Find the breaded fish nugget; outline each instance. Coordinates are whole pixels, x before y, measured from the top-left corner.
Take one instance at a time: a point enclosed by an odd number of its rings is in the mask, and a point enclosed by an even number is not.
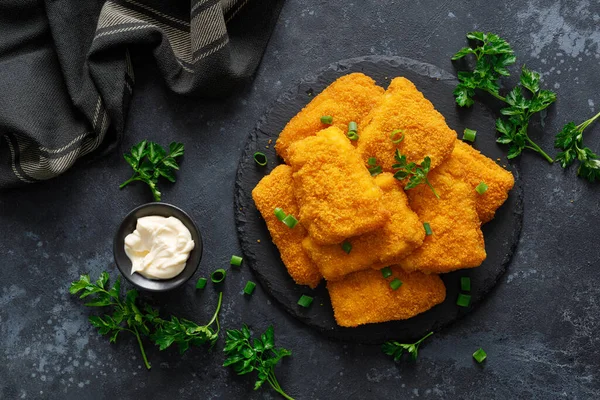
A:
[[[307,106],[291,119],[281,133],[276,143],[277,153],[287,162],[289,146],[294,142],[316,134],[316,133],[328,126],[320,122],[321,116],[333,116],[333,125],[345,131],[350,121],[355,121],[360,125],[363,118],[370,112],[372,108],[379,104],[383,96],[384,89],[376,85],[373,79],[361,73],[353,73],[337,79],[312,100]]]
[[[352,238],[348,240],[352,247],[350,253],[346,253],[339,244],[321,246],[317,244],[309,237],[304,239],[303,246],[326,280],[337,280],[350,273],[370,268],[374,263],[380,268],[397,263],[413,250],[421,245],[425,236],[423,226],[418,217],[409,207],[406,195],[399,185],[397,180],[389,173],[382,173],[375,178],[375,182],[384,192],[382,203],[385,208],[390,211],[390,218],[381,229]]]
[[[485,260],[486,254],[483,234],[480,228],[481,223],[476,210],[476,198],[477,194],[472,186],[457,179],[446,173],[441,167],[429,173],[428,179],[439,195],[440,199],[436,198],[430,188],[423,184],[407,191],[410,206],[417,214],[423,223],[429,223],[433,234],[425,237],[423,245],[410,254],[398,264],[407,271],[421,271],[427,273],[444,273],[459,269],[477,267]]]
[[[274,208],[281,207],[286,213],[297,216],[299,212],[293,191],[292,168],[286,165],[279,165],[268,175],[262,178],[252,192],[252,196],[257,207],[266,223],[274,243],[278,248],[282,259],[290,275],[298,285],[309,285],[313,289],[321,281],[322,277],[317,267],[308,256],[301,245],[302,241],[307,235],[306,231],[299,223],[292,229],[282,223],[274,214]]]
[[[295,195],[300,209],[299,221],[308,231],[312,239],[319,244],[331,244],[340,243],[345,239],[372,231],[382,226],[388,219],[389,213],[381,203],[383,192],[377,185],[347,137],[338,127],[330,127],[312,136],[292,144],[289,149],[289,160],[294,172]]]
[[[387,279],[382,277],[381,272],[372,269],[356,272],[346,276],[343,280],[327,283],[327,288],[329,292],[337,324],[344,327],[354,327],[364,324],[408,319],[428,310],[445,300],[446,288],[439,276],[432,274],[426,274],[419,272],[407,272],[396,266],[392,266],[393,275]],[[402,284],[397,290],[393,290],[389,284],[394,277],[401,280]]]
[[[514,187],[514,178],[511,172],[507,171],[491,159],[482,154],[471,146],[457,139],[452,155],[438,168],[442,168],[450,174],[471,186],[474,190],[482,181],[489,187],[484,194],[476,196],[476,202],[477,212],[481,221],[484,223],[488,222],[494,218],[495,212],[508,198],[508,192]]]
[[[396,149],[400,150],[401,154],[406,155],[408,161],[420,164],[427,155],[431,158],[431,170],[436,167],[451,154],[457,136],[455,131],[448,127],[444,118],[415,86],[412,82],[405,78],[401,77],[392,80],[380,105],[372,110],[362,123],[363,128],[359,130],[358,150],[365,164],[370,157],[375,157],[386,172],[393,172],[392,167],[395,163],[394,156]],[[392,132],[399,129],[403,131],[394,136],[394,140],[398,140],[404,135],[403,140],[399,143],[395,144],[390,136]]]

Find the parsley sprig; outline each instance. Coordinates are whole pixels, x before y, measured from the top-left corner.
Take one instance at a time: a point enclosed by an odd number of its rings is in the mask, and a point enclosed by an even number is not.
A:
[[[394,156],[396,164],[392,165],[393,169],[397,170],[394,175],[395,178],[402,181],[408,177],[408,181],[404,189],[407,190],[411,189],[423,183],[427,185],[438,199],[440,198],[434,188],[428,180],[427,175],[430,171],[431,161],[430,157],[426,156],[420,166],[413,162],[408,163],[405,155],[402,155],[397,148]]]
[[[458,60],[470,54],[475,55],[476,61],[476,65],[473,71],[458,71],[458,77],[460,82],[454,91],[457,104],[462,107],[469,107],[474,104],[473,98],[475,94],[475,90],[479,89],[489,93],[501,101],[505,101],[504,97],[500,95],[499,88],[498,79],[503,76],[509,76],[510,74],[507,67],[515,63],[516,59],[513,51],[508,43],[497,35],[491,33],[475,32],[468,32],[467,38],[474,41],[478,44],[475,48],[469,47],[465,47],[458,51],[452,58],[452,60]]]
[[[91,281],[89,275],[82,275],[79,280],[72,283],[69,290],[71,294],[83,293],[78,297],[92,299],[84,305],[90,307],[108,307],[112,309],[112,314],[107,313],[103,316],[89,316],[89,322],[98,329],[101,335],[108,335],[110,343],[115,343],[119,334],[123,332],[129,332],[136,337],[144,363],[147,369],[151,368],[146,355],[142,341],[142,336],[148,336],[150,332],[145,315],[139,308],[137,302],[138,292],[134,290],[127,291],[124,299],[120,295],[121,282],[119,277],[112,287],[106,287],[110,276],[104,271],[95,283]],[[153,313],[156,311],[147,306],[145,312]]]
[[[396,341],[388,341],[382,345],[382,351],[386,354],[393,357],[394,361],[400,361],[401,358],[405,351],[408,352],[413,360],[416,360],[418,356],[418,349],[420,345],[424,340],[433,335],[433,332],[430,332],[422,338],[416,342],[411,344],[403,344]]]
[[[460,50],[451,59],[458,60],[470,54],[474,55],[477,63],[472,71],[458,71],[459,83],[454,91],[457,104],[462,107],[470,107],[474,102],[473,98],[478,90],[485,91],[509,106],[500,110],[501,114],[507,116],[506,120],[501,118],[496,121],[496,128],[501,135],[497,141],[509,145],[509,151],[507,157],[511,159],[517,157],[525,149],[529,149],[539,153],[549,162],[553,162],[552,158],[528,136],[529,121],[533,115],[543,110],[556,101],[556,94],[552,91],[540,89],[540,75],[536,72],[530,70],[523,66],[520,78],[520,84],[511,90],[505,97],[500,94],[500,86],[498,82],[501,77],[510,76],[508,67],[516,62],[516,58],[509,44],[503,39],[493,33],[469,32],[466,37],[474,42],[475,47],[466,47]]]
[[[108,286],[109,275],[104,271],[96,282],[92,282],[89,275],[81,275],[80,279],[72,283],[69,290],[70,294],[80,294],[79,298],[91,300],[84,304],[89,307],[104,307],[108,310],[101,316],[90,316],[89,320],[92,325],[97,328],[100,334],[109,336],[109,342],[115,343],[121,332],[128,332],[136,337],[144,363],[147,369],[151,368],[144,349],[142,338],[148,338],[162,350],[166,349],[174,343],[178,343],[180,353],[185,352],[191,344],[197,346],[207,343],[213,346],[218,337],[219,330],[218,315],[222,301],[222,293],[220,293],[217,308],[210,322],[202,327],[190,321],[173,317],[169,321],[161,319],[157,310],[146,304],[138,303],[138,292],[134,289],[127,291],[124,298],[121,294],[121,279],[117,279],[112,287]],[[213,323],[216,323],[216,329],[212,328]]]
[[[153,342],[158,345],[160,350],[164,350],[173,344],[177,344],[180,354],[182,354],[189,349],[190,345],[197,346],[208,344],[212,348],[216,343],[220,329],[220,325],[218,319],[218,314],[220,310],[222,302],[222,293],[220,293],[216,310],[211,319],[206,325],[200,326],[194,322],[189,320],[172,316],[170,320],[165,320],[158,318],[158,314],[148,315],[149,321],[154,324],[154,331],[150,337]],[[216,324],[216,329],[211,326]]]
[[[140,181],[144,182],[150,187],[155,201],[161,201],[161,193],[158,189],[157,184],[159,177],[163,177],[172,182],[176,182],[175,170],[179,170],[179,166],[175,159],[184,154],[184,146],[182,143],[172,142],[169,146],[169,153],[157,143],[144,140],[131,148],[130,152],[124,154],[124,158],[134,170],[133,176],[118,187],[121,189],[135,181]]]
[[[289,400],[294,399],[285,393],[278,382],[274,372],[275,365],[284,357],[291,356],[291,351],[283,348],[275,349],[274,340],[274,331],[273,326],[269,326],[266,331],[262,335],[251,340],[251,332],[247,326],[244,324],[241,330],[227,330],[227,334],[224,352],[228,357],[222,366],[232,366],[238,375],[243,375],[255,371],[259,372],[255,383],[254,390],[258,390],[267,381],[272,388],[285,398]]]
[[[563,150],[557,154],[556,159],[560,163],[563,168],[569,167],[575,160],[579,160],[579,167],[577,171],[577,175],[586,179],[592,183],[596,180],[600,180],[600,157],[590,149],[583,144],[583,131],[597,119],[600,118],[600,112],[593,117],[578,125],[573,122],[566,124],[556,136],[555,147]]]
[[[509,106],[500,110],[503,115],[508,116],[508,119],[498,119],[496,122],[496,130],[502,134],[497,140],[497,142],[509,145],[509,150],[507,158],[511,159],[517,157],[526,148],[537,152],[543,156],[549,163],[553,162],[552,158],[545,152],[534,142],[530,138],[527,133],[530,119],[534,114],[545,109],[551,104],[556,101],[556,93],[546,90],[541,90],[539,86],[540,75],[523,67],[520,79],[521,85],[514,88],[506,97],[506,102]],[[522,88],[526,88],[529,93],[529,98],[525,97]]]

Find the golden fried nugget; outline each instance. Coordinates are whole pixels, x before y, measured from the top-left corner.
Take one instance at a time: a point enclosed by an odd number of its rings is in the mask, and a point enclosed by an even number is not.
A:
[[[428,222],[434,234],[426,236],[423,245],[410,254],[398,264],[407,271],[421,271],[427,273],[444,273],[459,269],[477,267],[485,260],[486,256],[483,233],[480,228],[481,222],[476,211],[476,198],[477,194],[472,186],[450,175],[441,167],[429,173],[428,179],[439,195],[440,199],[436,198],[430,188],[423,184],[407,191],[410,206],[417,214],[423,223]]]
[[[278,248],[282,259],[289,273],[297,284],[307,285],[313,288],[317,286],[322,277],[316,266],[308,256],[301,245],[302,241],[307,235],[306,231],[299,223],[292,229],[282,223],[274,214],[274,209],[278,207],[283,209],[286,213],[296,216],[298,215],[298,207],[293,192],[292,168],[286,165],[279,165],[268,175],[263,178],[252,191],[252,196],[257,207],[266,223],[274,243]]]
[[[435,110],[431,102],[425,98],[412,82],[405,78],[401,77],[392,80],[380,105],[372,110],[364,120],[359,130],[358,150],[364,162],[374,156],[385,171],[393,172],[392,167],[395,163],[394,155],[397,148],[405,156],[409,162],[421,163],[426,156],[431,157],[431,170],[436,167],[451,154],[457,136],[455,131],[448,127],[443,116]],[[396,145],[390,136],[392,132],[399,129],[403,131],[395,136],[393,140],[398,140],[404,135],[403,140]]]
[[[508,192],[514,187],[514,178],[511,172],[507,171],[491,159],[482,154],[471,146],[457,139],[452,155],[438,168],[442,168],[449,174],[466,183],[474,190],[482,181],[489,187],[484,194],[476,196],[476,202],[477,212],[482,223],[488,222],[494,218],[495,212],[508,198]]]
[[[371,269],[354,273],[346,276],[343,280],[327,283],[335,318],[338,325],[346,327],[354,327],[364,324],[408,319],[428,310],[445,300],[446,288],[439,276],[432,274],[426,274],[419,272],[407,272],[396,266],[391,267],[393,274],[388,278],[383,278],[381,272]],[[393,290],[388,283],[395,278],[400,279],[403,283],[397,290]]]
[[[409,208],[407,198],[403,190],[399,187],[398,182],[391,173],[382,173],[375,178],[375,182],[384,192],[382,203],[385,208],[390,211],[390,219],[379,229],[347,240],[352,246],[350,253],[346,253],[339,244],[321,246],[309,237],[303,239],[303,246],[326,280],[337,280],[350,273],[370,268],[374,263],[380,268],[397,263],[413,250],[422,244],[425,234],[422,224],[415,213]]]
[[[380,227],[387,221],[389,214],[381,202],[383,191],[378,187],[345,134],[338,127],[330,127],[312,136],[292,144],[288,150],[289,162],[292,167],[296,198],[300,209],[299,221],[307,230],[312,239],[319,244],[333,244],[342,242],[344,239],[372,231]]]
[[[370,112],[372,108],[379,104],[383,96],[384,89],[376,85],[373,79],[361,73],[352,73],[336,80],[312,100],[307,106],[291,119],[281,133],[276,143],[277,153],[287,162],[289,146],[294,142],[316,134],[316,133],[328,126],[320,122],[321,116],[333,116],[333,126],[335,126],[346,132],[349,121],[355,121],[360,125],[363,118]]]

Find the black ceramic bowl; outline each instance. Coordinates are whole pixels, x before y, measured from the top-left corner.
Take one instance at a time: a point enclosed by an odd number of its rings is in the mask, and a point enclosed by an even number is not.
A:
[[[155,292],[161,292],[174,289],[182,285],[193,276],[197,269],[202,256],[203,246],[201,235],[199,229],[188,214],[179,208],[166,203],[155,202],[142,205],[132,210],[124,219],[118,229],[114,240],[113,251],[116,264],[122,274],[127,280],[140,289]],[[135,230],[138,218],[148,216],[159,216],[168,217],[172,216],[179,219],[188,229],[195,244],[194,248],[191,252],[184,269],[181,273],[172,279],[164,280],[155,280],[149,279],[137,273],[131,274],[131,270],[132,266],[131,261],[125,253],[124,244],[125,237]]]

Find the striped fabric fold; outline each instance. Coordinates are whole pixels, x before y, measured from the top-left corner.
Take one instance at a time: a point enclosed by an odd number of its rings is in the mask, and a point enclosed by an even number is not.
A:
[[[23,0],[22,10],[39,8],[39,13],[16,13],[14,4],[5,6],[0,1],[0,59],[14,59],[16,68],[0,69],[0,92],[10,94],[19,104],[5,106],[0,98],[0,190],[57,177],[86,155],[100,155],[115,148],[123,134],[129,103],[135,87],[133,52],[146,51],[150,48],[167,85],[178,93],[192,95],[216,97],[227,95],[236,85],[247,80],[255,71],[284,0],[191,0],[187,5],[179,1],[147,0],[110,0],[100,4],[95,0],[46,0],[44,4],[36,0]],[[236,54],[236,44],[240,48],[252,48],[259,56],[247,58],[247,54]],[[40,46],[35,55],[11,50],[26,46]],[[24,76],[35,76],[34,81],[29,84]],[[22,26],[23,33],[7,30]],[[20,25],[13,20],[20,16],[24,19]],[[19,64],[31,65],[26,72]],[[32,38],[28,32],[40,32]],[[36,18],[45,12],[45,18]]]

